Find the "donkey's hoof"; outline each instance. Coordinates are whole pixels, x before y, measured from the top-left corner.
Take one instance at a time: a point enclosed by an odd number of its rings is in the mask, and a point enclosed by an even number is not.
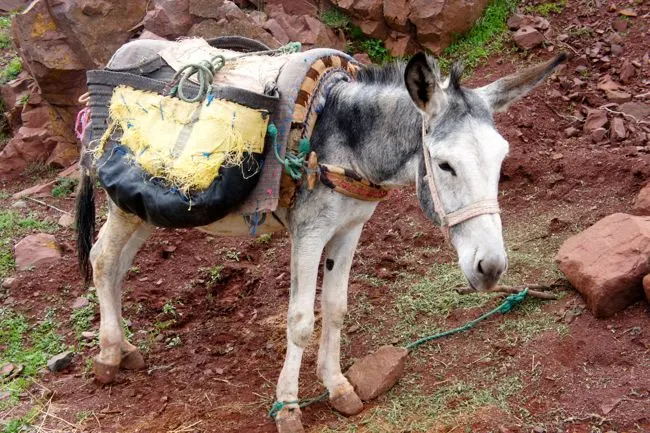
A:
[[[354,391],[350,390],[340,395],[330,399],[330,404],[335,410],[339,412],[345,416],[351,416],[359,414],[363,409],[363,404],[361,400]]]
[[[94,359],[94,370],[95,380],[103,384],[110,384],[114,381],[119,370],[119,365],[112,365],[106,364],[102,362],[96,357]]]
[[[121,360],[119,367],[123,369],[130,370],[139,370],[145,368],[146,365],[142,355],[138,349],[123,354]]]
[[[278,414],[275,420],[278,433],[304,433],[304,431],[301,420],[301,414],[299,409],[282,409]]]

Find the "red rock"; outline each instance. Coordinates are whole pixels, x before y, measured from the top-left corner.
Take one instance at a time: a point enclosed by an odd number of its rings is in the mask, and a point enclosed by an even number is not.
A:
[[[15,259],[16,265],[19,270],[25,270],[34,267],[46,265],[58,261],[61,257],[61,253],[57,245],[55,237],[51,234],[39,233],[41,234],[30,235],[21,240],[15,247]]]
[[[622,104],[618,107],[618,111],[620,111],[630,116],[632,116],[638,121],[642,120],[649,116],[650,116],[650,105],[645,103],[635,102],[627,102]]]
[[[417,43],[410,35],[397,32],[392,32],[389,36],[385,41],[385,46],[389,51],[392,56],[398,57],[402,57],[414,54],[418,49]]]
[[[619,71],[619,78],[623,83],[627,83],[634,77],[636,73],[636,69],[628,59],[625,59],[622,64]]]
[[[0,11],[5,12],[13,12],[18,11],[22,9],[27,6],[30,2],[30,0],[0,0]]]
[[[63,213],[65,214],[62,214],[58,221],[58,223],[61,227],[68,228],[72,227],[74,225],[75,221],[75,220],[74,216],[68,213]]]
[[[358,53],[353,56],[355,60],[362,64],[368,65],[372,64],[372,61],[367,53]]]
[[[263,27],[266,30],[271,33],[272,36],[282,44],[287,44],[291,40],[282,26],[281,26],[275,18],[267,20]]]
[[[409,19],[415,27],[417,41],[435,54],[439,53],[451,43],[458,34],[462,34],[471,28],[474,23],[482,14],[490,0],[450,0],[444,1],[418,0],[409,0],[410,10]]]
[[[19,282],[18,278],[12,277],[6,277],[2,282],[1,286],[3,289],[12,290],[16,289],[19,285],[20,281]]]
[[[353,17],[366,21],[383,21],[383,0],[331,0],[335,5],[347,12]]]
[[[408,31],[408,19],[410,11],[408,0],[383,0],[383,11],[384,19],[389,27],[400,32],[404,33]]]
[[[86,297],[82,296],[76,298],[72,305],[72,309],[76,310],[85,307],[89,305],[89,301]]]
[[[650,303],[650,274],[649,274],[644,277],[642,282],[646,298]]]
[[[632,213],[636,215],[650,216],[650,182],[641,189],[637,197],[633,206]]]
[[[579,134],[579,130],[577,128],[573,127],[569,127],[564,130],[565,137],[569,138],[577,136]]]
[[[345,44],[345,40],[343,35],[334,31],[312,16],[306,15],[297,17],[282,13],[277,13],[266,23],[265,28],[275,35],[288,41],[297,41],[302,43],[305,49],[316,47],[329,47],[339,49],[344,49]]]
[[[598,129],[593,130],[590,135],[591,138],[594,143],[600,143],[600,142],[604,141],[607,136],[607,130],[604,128],[596,128]]]
[[[153,34],[171,39],[186,35],[192,24],[192,19],[189,10],[189,0],[178,0],[174,1],[164,0],[153,0],[153,9],[149,10],[146,15],[144,21],[144,28]]]
[[[598,82],[597,88],[600,90],[607,91],[619,90],[622,86],[618,83],[612,80],[610,75],[606,73]]]
[[[604,218],[583,232],[568,239],[561,247],[556,257],[560,268],[574,287],[583,295],[591,312],[597,317],[602,318],[613,315],[637,300],[642,296],[641,285],[643,277],[650,272],[650,218],[617,213]]]
[[[615,18],[612,23],[612,27],[615,31],[620,32],[625,32],[627,29],[627,22],[621,18]]]
[[[357,394],[361,400],[366,401],[371,400],[386,392],[393,387],[402,375],[407,357],[409,352],[405,349],[392,346],[383,346],[373,353],[355,362],[346,374],[350,382],[354,387]]]
[[[138,38],[140,40],[167,40],[167,39],[154,33],[150,31],[145,29],[140,35]]]
[[[264,9],[271,17],[273,13],[272,11],[279,10],[292,16],[297,16],[308,15],[316,17],[319,12],[319,0],[302,0],[298,1],[294,0],[264,0]]]
[[[614,103],[622,103],[631,101],[632,97],[632,95],[626,92],[615,90],[609,90],[607,91],[606,92],[606,96],[608,100]]]
[[[603,110],[589,110],[586,120],[583,127],[583,133],[589,134],[595,130],[599,128],[603,128],[608,122],[607,113]]]
[[[513,34],[513,40],[520,48],[525,49],[531,49],[543,43],[544,41],[544,36],[537,30],[531,26],[526,26],[521,28]]]
[[[625,139],[627,135],[623,119],[617,117],[612,120],[610,127],[610,138],[615,141],[621,141]]]
[[[621,15],[631,17],[636,17],[638,16],[637,12],[632,9],[628,8],[624,8],[626,9],[619,10],[618,13]]]

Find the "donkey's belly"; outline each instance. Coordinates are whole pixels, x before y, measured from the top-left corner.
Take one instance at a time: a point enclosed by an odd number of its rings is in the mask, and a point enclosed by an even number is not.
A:
[[[250,235],[250,226],[240,214],[230,214],[225,217],[211,224],[205,226],[197,227],[200,230],[218,236],[243,236]],[[263,223],[258,225],[255,231],[255,235],[278,232],[286,229],[275,217],[268,213]]]

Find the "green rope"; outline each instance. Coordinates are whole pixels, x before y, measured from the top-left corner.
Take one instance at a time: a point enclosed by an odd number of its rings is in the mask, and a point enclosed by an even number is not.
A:
[[[276,126],[272,123],[268,126],[267,131],[272,141],[272,145],[276,159],[282,164],[286,172],[295,180],[300,180],[302,177],[305,163],[305,159],[311,150],[311,147],[308,139],[302,139],[300,142],[300,150],[297,154],[287,151],[283,159],[279,154],[279,147],[277,141],[278,131]]]
[[[183,101],[193,103],[201,101],[211,92],[211,88],[215,75],[226,65],[226,58],[222,55],[217,55],[208,61],[204,60],[194,64],[187,64],[177,71],[172,80],[173,85],[168,96],[176,96]],[[300,42],[291,42],[281,47],[276,49],[247,53],[242,54],[229,58],[231,60],[254,55],[269,54],[289,54],[299,52],[301,48]],[[194,97],[190,98],[185,95],[183,88],[187,81],[195,74],[197,77],[199,92]]]
[[[269,417],[274,419],[277,415],[284,407],[297,404],[299,408],[303,408],[308,406],[314,403],[319,402],[324,400],[328,397],[329,393],[327,391],[322,394],[314,398],[310,399],[297,400],[285,402],[276,401],[271,408],[268,413]]]
[[[405,346],[406,349],[410,351],[429,341],[462,332],[468,330],[480,322],[498,313],[505,314],[509,312],[518,304],[524,301],[528,293],[528,288],[525,288],[524,290],[516,294],[509,295],[503,302],[503,303],[496,308],[469,322],[464,326],[422,338]],[[328,391],[312,399],[297,400],[288,402],[276,401],[269,411],[269,416],[274,419],[280,411],[286,406],[296,404],[301,408],[303,408],[314,403],[322,401],[329,396]]]
[[[468,330],[480,322],[490,317],[495,314],[500,313],[504,314],[509,312],[516,305],[522,302],[525,298],[528,292],[528,287],[522,291],[516,294],[509,295],[500,306],[467,323],[464,326],[422,338],[405,346],[405,348],[409,351],[418,347],[427,342]]]

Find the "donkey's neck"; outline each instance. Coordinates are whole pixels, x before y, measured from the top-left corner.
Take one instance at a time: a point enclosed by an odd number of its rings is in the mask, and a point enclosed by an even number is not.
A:
[[[408,185],[414,183],[422,146],[421,129],[421,116],[411,100],[405,88],[392,85],[370,84],[354,82],[340,84],[333,88],[316,125],[312,138],[312,143],[321,161],[330,164],[351,168],[372,182],[385,185]]]

